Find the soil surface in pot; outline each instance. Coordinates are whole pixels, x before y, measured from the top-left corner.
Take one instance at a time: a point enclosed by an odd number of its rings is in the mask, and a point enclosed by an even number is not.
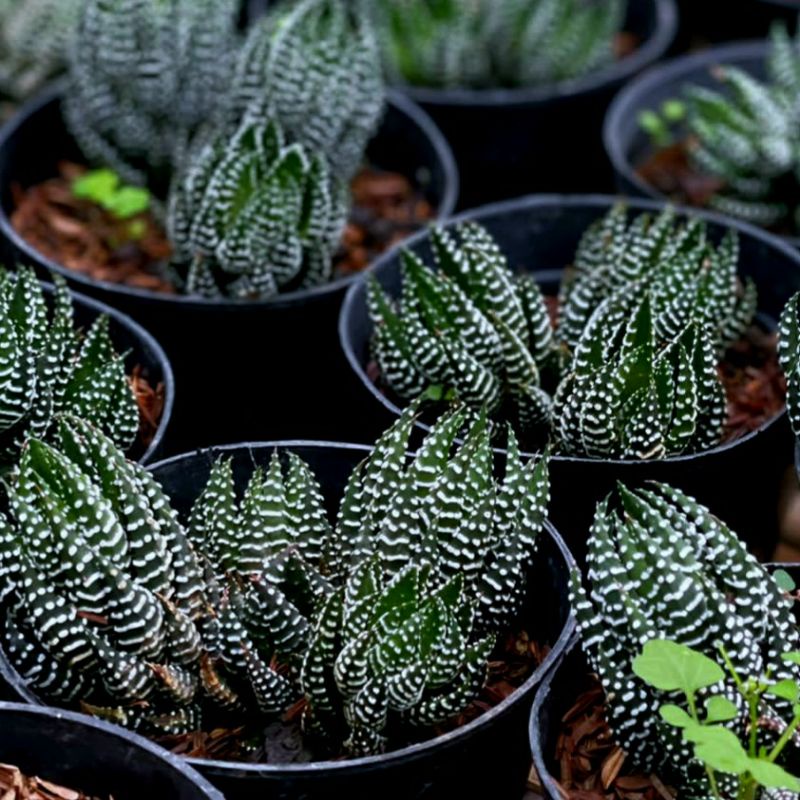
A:
[[[64,787],[37,777],[29,777],[25,775],[15,766],[0,763],[0,799],[5,800],[99,800],[99,798],[87,795],[79,791]]]
[[[717,367],[727,396],[727,416],[720,444],[724,444],[740,438],[756,430],[779,414],[785,406],[786,394],[786,383],[778,360],[777,349],[777,334],[765,332],[763,328],[753,325],[742,338],[729,349]],[[406,400],[399,398],[383,379],[379,366],[374,359],[367,364],[367,374],[380,391],[396,405],[401,408],[406,405]],[[557,309],[557,298],[548,296],[546,300],[554,321]],[[538,449],[545,444],[540,441],[526,441],[523,436],[522,444],[530,449]]]
[[[606,719],[605,695],[596,675],[586,674],[580,685],[575,687],[575,701],[560,721],[556,743],[555,760],[557,767],[554,775],[566,800],[675,800],[677,794],[656,776],[639,772],[623,750],[614,743],[612,732]]]
[[[164,230],[150,211],[130,219],[118,220],[92,201],[75,197],[71,188],[74,180],[87,171],[84,166],[65,162],[59,166],[60,175],[30,188],[13,187],[15,209],[11,216],[11,222],[18,234],[48,259],[94,279],[170,294],[178,292],[167,271],[171,249]],[[334,264],[334,278],[343,277],[364,269],[379,255],[429,222],[434,216],[434,210],[419,190],[402,174],[365,167],[356,176],[351,184],[353,205]]]
[[[268,725],[244,725],[234,728],[222,727],[175,736],[156,738],[156,742],[172,752],[185,757],[254,763],[307,763],[319,758],[338,760],[345,758],[340,754],[314,752],[304,744],[300,723],[303,707],[302,700],[288,710],[281,719]],[[523,684],[548,655],[549,648],[531,640],[525,631],[509,635],[497,648],[489,665],[488,679],[481,693],[463,713],[448,723],[431,729],[407,729],[390,731],[389,736],[395,749],[440,735],[463,726],[498,705]]]
[[[691,151],[697,141],[692,137],[688,136],[666,147],[649,150],[636,168],[637,175],[657,191],[674,202],[701,208],[708,208],[713,197],[727,186],[725,181],[719,177],[702,172],[694,164],[691,158]],[[784,181],[776,181],[771,199],[778,202],[784,201],[789,207],[795,204],[797,192],[797,181],[790,176]],[[791,229],[785,225],[766,229],[783,236],[797,236],[799,231]]]

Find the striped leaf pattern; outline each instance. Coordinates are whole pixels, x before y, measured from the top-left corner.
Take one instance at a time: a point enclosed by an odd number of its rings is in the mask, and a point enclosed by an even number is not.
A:
[[[560,287],[555,325],[533,276],[514,274],[490,233],[476,224],[455,226],[452,231],[434,229],[429,239],[435,263],[428,267],[416,252],[402,253],[402,291],[395,301],[373,278],[368,285],[368,309],[374,325],[372,349],[386,386],[403,399],[418,397],[429,388],[510,422],[531,450],[548,443],[561,454],[602,458],[651,459],[707,450],[720,442],[726,415],[726,400],[716,361],[752,326],[758,299],[753,281],[738,278],[739,250],[736,235],[728,234],[715,245],[702,219],[679,220],[671,208],[656,216],[641,214],[629,220],[627,208],[618,204],[584,233]]]
[[[715,209],[765,227],[788,227],[796,232],[798,225],[798,207],[791,187],[797,187],[797,170],[800,163],[800,138],[797,133],[800,119],[800,40],[790,38],[785,25],[776,22],[772,29],[770,50],[767,60],[767,81],[762,81],[736,67],[723,65],[713,71],[720,85],[718,89],[691,85],[685,90],[688,127],[696,142],[689,153],[697,169],[721,181],[721,189],[709,199],[709,205]]]
[[[81,703],[85,710],[152,735],[197,730],[205,719],[254,711],[274,717],[302,698],[304,732],[319,753],[361,755],[382,752],[392,726],[433,726],[462,712],[481,691],[496,636],[508,631],[520,609],[549,499],[547,459],[524,462],[511,431],[504,473],[497,479],[487,417],[455,408],[436,423],[415,456],[408,449],[418,412],[416,405],[380,438],[370,456],[355,469],[343,496],[336,525],[330,526],[320,488],[310,468],[293,452],[274,452],[267,465],[244,475],[231,459],[218,458],[184,525],[148,472],[127,459],[106,435],[76,417],[60,418],[57,448],[34,438],[27,442],[18,471],[9,487],[9,515],[0,515],[0,601],[2,644],[13,663],[35,690],[59,703]]]
[[[66,68],[70,48],[76,36],[84,0],[1,0],[0,5],[0,90],[6,96],[18,101],[27,99],[47,82]]]
[[[709,793],[704,770],[676,729],[659,724],[658,708],[665,702],[677,702],[674,694],[661,693],[633,675],[632,662],[647,641],[654,639],[674,640],[721,662],[720,643],[741,676],[771,675],[775,679],[798,678],[796,666],[781,659],[781,654],[795,650],[800,642],[792,610],[792,603],[731,530],[690,497],[669,486],[655,483],[645,489],[619,489],[619,503],[610,497],[598,506],[589,541],[585,587],[577,570],[572,577],[572,601],[588,660],[604,686],[611,725],[618,743],[628,753],[636,755],[637,768],[654,771],[688,797],[706,797]],[[748,710],[730,678],[726,684],[707,691],[698,701],[720,693],[736,704],[740,713],[729,725],[741,738],[747,734]],[[770,714],[791,715],[790,704],[773,697]]]
[[[374,32],[367,16],[350,0],[299,0],[293,4],[276,4],[252,29],[237,60],[233,88],[229,101],[228,115],[237,121],[277,122],[286,133],[287,140],[323,157],[338,178],[348,181],[361,165],[367,144],[377,128],[384,106],[384,87],[379,53]]]
[[[71,50],[69,87],[66,95],[65,114],[67,125],[87,158],[115,170],[127,182],[145,184],[150,180],[165,182],[184,151],[192,134],[218,112],[232,78],[234,53],[237,43],[236,24],[239,8],[238,0],[84,0],[75,46]]]
[[[0,460],[7,462],[15,460],[24,441],[28,436],[47,437],[52,433],[54,421],[61,413],[74,414],[91,420],[109,434],[119,447],[128,448],[134,443],[139,427],[139,411],[126,374],[123,357],[116,352],[109,334],[109,319],[99,316],[85,334],[75,327],[71,297],[62,279],[55,279],[55,295],[50,308],[33,270],[21,268],[15,274],[0,269]]]
[[[167,225],[174,251],[173,265],[185,283],[185,292],[213,297],[268,298],[283,290],[313,286],[331,279],[332,262],[348,212],[346,187],[335,179],[324,159],[298,144],[288,145],[278,123],[245,122],[232,137],[222,132],[201,146],[188,161],[170,194]]]
[[[626,3],[621,0],[445,0],[379,0],[369,4],[377,23],[385,62],[390,75],[397,81],[433,87],[480,88],[545,85],[580,76],[610,64],[613,59],[613,38],[622,25]]]
[[[369,281],[369,310],[375,325],[374,350],[386,381],[403,397],[414,397],[431,384],[451,388],[460,400],[475,408],[487,407],[492,413],[504,406],[515,423],[528,418],[541,425],[549,420],[550,399],[540,384],[540,371],[555,359],[555,345],[544,300],[535,282],[514,276],[498,247],[486,230],[476,224],[460,225],[452,232],[434,228],[431,235],[436,270],[429,268],[414,252],[403,253],[403,291],[397,304],[384,293],[375,279]]]
[[[787,408],[793,431],[796,437],[800,438],[800,292],[789,299],[783,310],[779,321],[778,338],[778,351],[780,363],[787,382]]]

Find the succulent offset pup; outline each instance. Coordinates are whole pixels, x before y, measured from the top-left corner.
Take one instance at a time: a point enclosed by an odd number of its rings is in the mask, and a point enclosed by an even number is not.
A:
[[[56,278],[53,304],[50,312],[40,284],[32,270],[20,268],[14,274],[0,269],[0,463],[14,462],[26,437],[48,437],[58,414],[69,413],[89,419],[107,433],[119,447],[126,449],[133,444],[139,427],[139,410],[127,377],[123,358],[115,352],[109,334],[107,317],[99,316],[85,336],[75,327],[71,296],[62,279]]]
[[[81,12],[83,7],[83,0],[1,0],[0,5],[0,92],[13,100],[20,101],[30,96],[50,79],[66,68],[69,50],[76,36]]]
[[[614,38],[624,21],[625,0],[377,0],[368,7],[374,14],[389,75],[395,80],[423,86],[447,88],[483,88],[545,85],[581,76],[612,62]]]
[[[403,253],[403,297],[395,304],[372,278],[369,287],[369,309],[375,327],[373,351],[385,383],[403,398],[414,398],[433,384],[473,407],[485,406],[514,424],[527,443],[543,443],[549,438],[560,452],[571,455],[644,459],[701,451],[719,443],[725,418],[725,395],[716,367],[717,360],[750,326],[756,309],[755,284],[737,277],[738,243],[733,233],[716,246],[709,240],[705,223],[696,219],[680,223],[670,208],[654,218],[646,213],[628,222],[626,208],[618,205],[586,232],[561,287],[556,325],[552,328],[546,303],[532,276],[514,274],[491,236],[477,224],[459,226],[453,234],[433,230],[431,238],[437,270],[429,268],[413,253]]]
[[[10,659],[33,689],[58,703],[81,702],[84,709],[150,734],[200,730],[204,716],[268,720],[304,698],[303,728],[310,744],[321,754],[371,755],[391,746],[388,729],[426,727],[456,716],[474,699],[484,683],[496,635],[508,630],[524,596],[526,576],[544,520],[549,491],[546,459],[523,463],[512,432],[504,479],[496,479],[486,418],[455,409],[437,423],[414,458],[407,453],[417,409],[410,409],[382,438],[349,478],[335,527],[328,522],[319,487],[308,466],[296,454],[275,454],[266,470],[255,469],[242,498],[237,498],[230,461],[219,460],[184,526],[149,473],[126,459],[107,437],[80,419],[61,418],[57,448],[31,439],[9,490],[10,514],[0,523],[0,599],[5,610],[2,642]],[[463,445],[454,444],[466,423]]]
[[[238,0],[126,0],[110,3],[105,0],[86,0],[70,65],[70,77],[64,107],[67,125],[87,158],[117,172],[126,181],[138,184],[166,181],[180,159],[192,135],[218,111],[229,88],[237,39],[236,24],[239,8]]]
[[[800,673],[796,657],[800,641],[791,603],[779,586],[723,522],[682,492],[658,483],[647,489],[620,490],[621,510],[615,510],[610,497],[598,506],[589,542],[586,576],[588,592],[578,572],[572,575],[572,599],[585,653],[605,689],[607,717],[617,741],[638,769],[655,773],[675,787],[680,798],[737,797],[733,776],[717,773],[719,794],[709,786],[708,774],[688,743],[682,739],[680,728],[667,725],[658,710],[666,703],[681,703],[677,693],[642,681],[635,659],[649,641],[665,640],[691,648],[741,676],[769,682],[798,681]],[[744,743],[757,734],[750,724],[752,715],[733,676],[697,693],[697,700],[710,712],[715,703],[729,709],[718,720]],[[796,713],[790,698],[775,692],[762,699],[758,735],[776,739]],[[789,743],[790,757],[797,759],[797,744]]]

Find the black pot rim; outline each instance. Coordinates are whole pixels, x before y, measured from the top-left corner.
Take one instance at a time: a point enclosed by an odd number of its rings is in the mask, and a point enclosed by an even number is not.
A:
[[[336,761],[318,761],[305,764],[258,764],[194,758],[186,758],[186,762],[206,774],[227,775],[236,774],[252,777],[263,775],[276,776],[294,776],[307,772],[338,774],[420,758],[440,746],[454,743],[506,713],[523,693],[542,681],[574,636],[575,628],[574,616],[570,613],[560,635],[545,659],[526,681],[499,704],[462,727],[437,737],[380,755]],[[147,467],[151,472],[193,457],[205,456],[212,459],[215,454],[243,451],[298,448],[333,449],[362,453],[366,456],[374,449],[368,445],[314,440],[288,440],[284,441],[250,442],[204,448],[165,459]],[[30,704],[41,705],[42,701],[30,690],[4,655],[0,660],[0,678],[12,677],[16,689]],[[574,568],[575,560],[558,532],[547,520],[543,530],[549,536],[563,560],[568,570]]]
[[[559,660],[543,679],[535,696],[529,720],[529,740],[534,767],[537,775],[545,792],[545,797],[554,800],[562,796],[557,783],[546,765],[541,738],[541,729],[540,720],[542,708],[549,698],[553,681],[567,658],[580,647],[580,637],[577,633],[567,644],[563,651]]]
[[[467,89],[441,89],[398,83],[393,86],[406,94],[419,104],[429,107],[455,107],[484,106],[488,108],[504,106],[521,106],[565,100],[581,95],[593,93],[608,85],[617,83],[622,84],[638,72],[663,57],[675,37],[678,26],[678,13],[675,0],[647,0],[656,6],[656,24],[654,33],[647,39],[634,52],[606,68],[594,71],[590,74],[549,85],[513,88]]]
[[[800,253],[780,238],[750,224],[707,210],[672,204],[664,200],[635,198],[600,194],[572,195],[542,194],[523,197],[492,204],[457,215],[446,221],[445,227],[451,227],[467,221],[481,222],[488,218],[519,210],[551,206],[556,207],[583,207],[610,208],[614,203],[623,202],[633,211],[659,211],[670,205],[679,215],[700,217],[708,222],[728,228],[736,229],[738,233],[761,240],[765,245],[778,250],[800,267]],[[403,410],[382,393],[367,374],[353,348],[348,333],[348,323],[358,304],[363,301],[361,293],[366,277],[349,288],[341,309],[339,319],[339,333],[340,345],[351,368],[365,388],[391,413],[399,417]],[[783,410],[746,435],[700,453],[675,456],[665,459],[643,461],[627,459],[605,459],[558,455],[551,456],[552,462],[567,464],[605,464],[626,467],[664,463],[689,463],[728,451],[756,437],[779,422],[786,414],[785,405]],[[429,231],[420,231],[400,244],[400,249],[414,246],[429,236]],[[373,273],[379,275],[382,267],[396,256],[395,250],[385,254],[375,263]],[[416,425],[424,430],[429,427],[418,421]],[[504,452],[503,448],[494,448],[499,452]]]
[[[643,104],[639,99],[649,97],[653,90],[666,84],[680,84],[688,81],[693,74],[715,65],[766,57],[769,45],[764,39],[728,43],[710,48],[701,52],[677,57],[652,67],[629,83],[617,94],[609,107],[604,120],[602,134],[604,147],[615,173],[623,178],[646,197],[667,201],[667,197],[642,178],[629,157],[627,147],[628,143],[622,133],[625,123]],[[800,248],[800,237],[774,235]]]
[[[203,796],[213,800],[224,800],[224,796],[182,758],[172,753],[141,736],[111,723],[79,713],[40,705],[31,705],[0,701],[0,719],[5,712],[12,712],[40,719],[42,734],[46,737],[48,729],[48,721],[54,717],[68,721],[79,727],[93,729],[113,738],[124,741],[140,750],[146,751],[165,763],[170,769],[179,773],[188,781],[192,783]]]
[[[358,278],[358,274],[342,277],[319,286],[287,292],[265,300],[252,300],[232,298],[206,298],[190,295],[160,293],[112,282],[91,279],[83,274],[65,267],[40,253],[16,232],[5,209],[0,206],[0,233],[22,254],[32,263],[41,263],[52,272],[61,274],[74,284],[94,289],[156,303],[165,308],[186,307],[197,309],[212,307],[241,307],[263,309],[287,308],[343,291]],[[442,168],[444,193],[436,211],[436,220],[446,219],[452,214],[458,200],[460,186],[458,168],[449,144],[430,116],[411,99],[398,91],[389,88],[386,95],[386,104],[396,109],[418,126],[431,143]],[[0,152],[5,148],[8,140],[23,130],[33,115],[49,104],[61,98],[67,81],[60,78],[23,106],[0,130]],[[363,272],[371,271],[371,264]]]
[[[146,465],[161,447],[172,416],[175,399],[175,381],[171,363],[159,342],[140,324],[124,313],[100,301],[77,292],[72,287],[68,287],[74,304],[90,310],[98,316],[106,315],[122,328],[127,329],[132,336],[153,353],[162,371],[162,379],[164,386],[164,406],[152,441],[138,461],[141,465]],[[42,280],[41,284],[46,293],[54,292],[56,287],[51,283]]]

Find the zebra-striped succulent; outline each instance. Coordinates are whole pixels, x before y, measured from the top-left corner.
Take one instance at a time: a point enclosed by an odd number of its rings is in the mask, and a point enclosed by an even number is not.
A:
[[[614,56],[614,39],[624,20],[626,0],[377,0],[373,9],[387,69],[393,80],[431,87],[481,88],[545,85],[581,76],[611,63]]]
[[[413,252],[403,254],[403,295],[395,304],[372,279],[368,291],[369,310],[374,324],[373,352],[385,383],[402,398],[412,398],[437,385],[472,407],[483,407],[514,424],[528,445],[550,440],[563,453],[596,457],[657,458],[712,448],[721,437],[726,411],[725,395],[716,367],[719,356],[751,326],[757,303],[755,285],[738,279],[738,241],[731,233],[716,247],[709,241],[705,223],[695,218],[680,226],[672,209],[654,218],[644,213],[629,222],[626,208],[618,205],[586,232],[561,287],[556,326],[552,327],[546,303],[532,276],[513,274],[494,240],[482,227],[473,224],[456,227],[454,235],[435,229],[430,235],[437,271],[428,268]]]
[[[229,88],[237,39],[236,24],[239,8],[239,0],[85,0],[76,42],[72,50],[69,84],[64,104],[66,122],[87,159],[113,169],[129,183],[164,185],[195,131],[216,114]]]
[[[328,599],[316,623],[300,676],[308,703],[304,723],[308,732],[326,737],[341,725],[341,708],[348,733],[345,748],[353,754],[375,753],[386,747],[386,728],[392,717],[411,726],[429,726],[459,714],[477,695],[486,678],[486,663],[497,633],[508,629],[523,600],[526,576],[543,522],[549,494],[546,458],[523,464],[515,438],[510,431],[504,480],[498,482],[493,475],[493,457],[485,417],[471,423],[460,447],[450,456],[454,441],[465,420],[465,412],[457,410],[440,419],[412,461],[405,454],[416,416],[412,408],[379,441],[372,456],[352,473],[341,505],[337,526],[325,554],[325,566],[339,587]]]
[[[555,396],[553,434],[568,454],[595,457],[616,457],[645,460],[708,449],[719,442],[726,416],[726,397],[717,370],[711,335],[702,323],[690,322],[668,345],[660,346],[656,337],[652,295],[646,292],[644,299],[637,300],[639,289],[634,285],[629,291],[608,299],[593,316],[575,351],[569,373],[559,386]]]
[[[384,90],[379,53],[373,29],[363,11],[349,0],[300,0],[293,4],[278,4],[253,27],[238,58],[228,111],[236,127],[241,121],[278,122],[290,142],[296,142],[326,158],[334,174],[344,180],[349,180],[361,165],[367,144],[377,127],[384,106]]]
[[[768,80],[764,82],[733,66],[716,67],[713,74],[722,84],[722,91],[694,85],[686,88],[687,124],[692,137],[690,148],[691,159],[699,170],[723,181],[723,187],[708,200],[710,207],[765,227],[780,227],[796,230],[800,228],[800,207],[796,199],[800,172],[800,38],[792,42],[783,24],[776,24],[771,33],[771,48],[767,62]]]
[[[332,176],[325,160],[296,144],[286,145],[282,129],[275,123],[244,123],[232,138],[224,133],[209,141],[192,157],[170,193],[168,216],[169,238],[174,248],[173,266],[185,282],[184,291],[193,295],[268,298],[282,290],[318,285],[331,277],[333,257],[348,213],[347,188]]]
[[[108,433],[121,448],[128,448],[133,444],[139,427],[139,411],[125,371],[124,359],[115,352],[109,334],[108,317],[99,316],[85,335],[75,328],[71,296],[63,281],[57,277],[50,312],[41,286],[31,269],[20,268],[15,274],[0,269],[0,442],[0,463],[14,462],[24,440],[29,436],[44,437],[50,433],[55,418],[62,413],[75,414],[90,419]]]
[[[431,240],[437,271],[431,270],[413,252],[403,252],[403,292],[398,304],[391,302],[373,277],[369,283],[369,306],[375,329],[373,349],[385,380],[401,397],[415,397],[430,385],[443,385],[454,391],[459,399],[475,408],[486,407],[492,413],[504,406],[510,419],[527,435],[549,420],[551,399],[541,386],[540,373],[559,362],[547,309],[537,283],[528,276],[514,276],[503,254],[486,230],[475,223],[459,226],[452,234],[440,229],[431,230]]]
[[[796,293],[787,303],[780,317],[778,333],[778,353],[781,366],[786,379],[787,387],[787,409],[792,429],[796,437],[800,440],[800,293]]]
[[[577,570],[572,577],[572,601],[582,639],[583,650],[605,689],[607,716],[616,740],[639,770],[656,773],[684,798],[710,798],[706,773],[677,729],[664,723],[658,714],[662,704],[676,702],[676,694],[655,689],[634,674],[633,662],[648,641],[661,638],[687,646],[724,665],[721,644],[738,675],[798,680],[800,668],[782,655],[800,649],[800,639],[793,615],[793,605],[766,570],[749,554],[736,535],[699,503],[667,485],[655,484],[648,489],[620,490],[622,514],[613,508],[611,497],[598,506],[589,542],[586,575],[589,586],[587,593]],[[698,702],[720,694],[736,705],[739,715],[725,724],[745,741],[750,715],[732,678],[699,695]],[[782,731],[781,719],[792,719],[792,704],[774,695],[760,717],[773,720],[775,730]]]
[[[328,523],[320,489],[308,466],[294,454],[273,455],[267,470],[255,469],[240,499],[231,461],[217,461],[184,526],[149,473],[126,459],[105,436],[78,419],[60,420],[60,450],[31,439],[9,490],[11,516],[0,518],[0,602],[6,613],[2,640],[8,656],[32,688],[62,703],[80,701],[86,710],[151,734],[200,729],[205,713],[276,715],[303,698],[305,733],[320,753],[371,754],[387,747],[387,728],[430,726],[462,712],[484,684],[495,635],[509,629],[524,597],[526,575],[542,528],[549,493],[546,458],[524,464],[511,432],[504,478],[496,480],[487,422],[456,409],[435,425],[414,458],[407,451],[417,412],[412,407],[382,438],[349,478],[335,528]],[[453,445],[468,419],[463,445]]]
[[[713,338],[713,350],[719,355],[740,338],[751,324],[757,308],[757,290],[751,278],[742,282],[738,276],[739,247],[737,234],[730,230],[716,246],[710,241],[706,223],[697,217],[680,223],[673,209],[667,208],[657,216],[642,214],[629,221],[625,205],[618,205],[585,232],[561,289],[556,337],[573,351],[577,350],[580,340],[590,328],[590,319],[609,297],[629,292],[640,295],[647,291],[651,293],[654,330],[658,343],[669,342],[693,320],[707,326]]]
[[[0,5],[0,92],[15,101],[20,101],[30,96],[48,80],[66,69],[69,50],[75,38],[84,0],[1,0]]]

